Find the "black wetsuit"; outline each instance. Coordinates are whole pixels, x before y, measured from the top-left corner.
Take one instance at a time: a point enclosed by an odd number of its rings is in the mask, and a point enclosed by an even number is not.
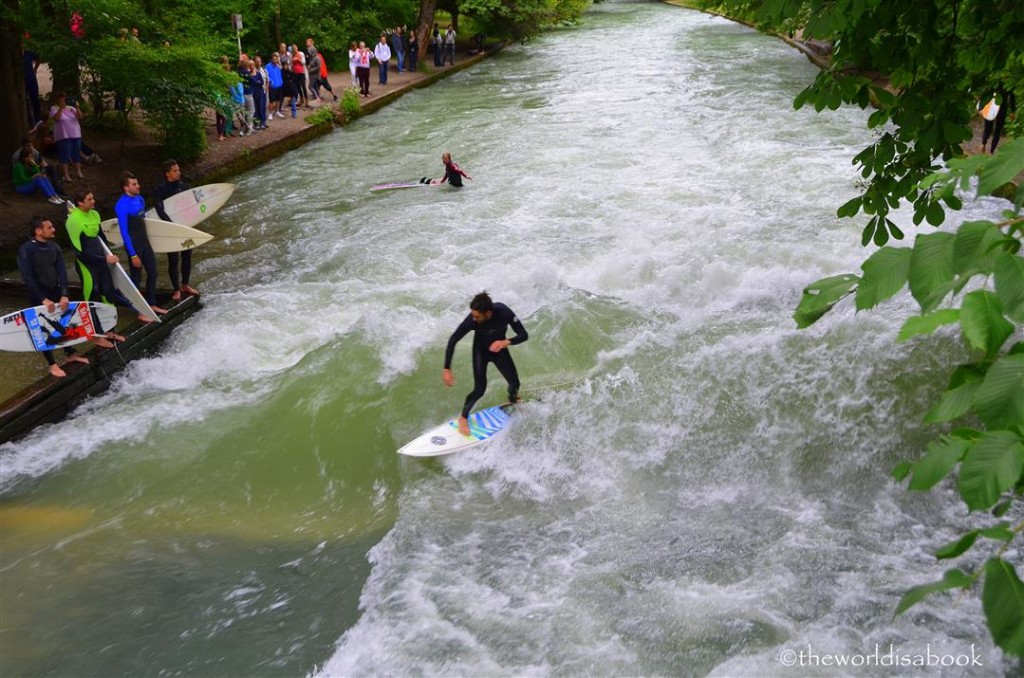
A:
[[[445,174],[441,181],[443,184],[446,180],[451,186],[460,188],[463,186],[462,177],[467,175],[454,162],[445,163]]]
[[[186,250],[179,252],[171,252],[167,254],[169,274],[173,290],[179,290],[182,284],[189,285],[192,266],[192,250]],[[177,194],[190,189],[189,185],[181,181],[170,182],[165,180],[156,186],[155,191],[156,203],[155,207],[159,217],[165,221],[173,221],[167,214],[164,208],[164,201]],[[180,262],[180,278],[179,275],[179,260]]]
[[[17,255],[17,263],[27,289],[29,302],[32,306],[42,305],[44,298],[59,304],[60,298],[68,296],[68,278],[61,248],[54,242],[33,239],[20,246]],[[52,350],[41,351],[49,365],[55,365],[55,360]],[[67,346],[63,351],[68,355],[73,355],[76,350]]]
[[[467,417],[473,406],[485,393],[487,384],[486,373],[488,363],[492,361],[508,383],[509,402],[514,402],[517,397],[520,385],[518,374],[510,352],[507,348],[495,353],[490,351],[489,347],[494,341],[505,340],[506,330],[510,327],[517,333],[510,340],[512,346],[525,342],[528,338],[528,334],[523,325],[510,308],[501,303],[494,302],[492,317],[481,323],[476,323],[471,314],[466,317],[453,333],[448,342],[445,354],[444,369],[450,369],[455,347],[458,342],[471,331],[475,331],[472,352],[472,358],[474,381],[474,389],[466,398],[462,412],[462,417]]]

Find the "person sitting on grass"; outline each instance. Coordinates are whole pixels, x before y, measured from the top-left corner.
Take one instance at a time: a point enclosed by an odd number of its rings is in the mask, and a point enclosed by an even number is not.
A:
[[[35,163],[32,150],[24,146],[20,152],[18,162],[14,165],[12,175],[15,191],[21,195],[29,196],[40,190],[45,195],[51,204],[62,204],[63,202],[53,185],[43,172],[41,168]]]

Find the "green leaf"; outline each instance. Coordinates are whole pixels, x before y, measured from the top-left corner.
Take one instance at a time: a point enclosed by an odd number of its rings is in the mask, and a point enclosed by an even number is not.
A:
[[[1003,428],[1024,422],[1024,353],[1015,353],[1002,356],[996,360],[989,369],[981,386],[975,396],[973,407],[985,424],[994,429]]]
[[[914,491],[925,491],[930,489],[945,477],[956,464],[961,460],[972,443],[947,436],[943,436],[939,441],[929,443],[926,455],[912,465],[912,478],[907,489]]]
[[[999,500],[1001,493],[1015,485],[1024,469],[1024,443],[1019,436],[1004,430],[987,431],[964,455],[959,474],[959,491],[969,510],[981,510],[990,508]]]
[[[956,557],[962,554],[972,546],[979,535],[980,530],[974,530],[964,535],[958,540],[942,547],[936,551],[936,558],[942,560]]]
[[[852,199],[842,205],[837,211],[837,216],[840,218],[855,216],[860,209],[863,199],[859,196]]]
[[[1024,323],[1024,258],[1004,252],[998,252],[995,256],[994,270],[995,288],[996,294],[1002,304],[1007,317],[1019,323]]]
[[[961,310],[961,327],[965,337],[973,348],[984,351],[987,357],[995,355],[1006,340],[1014,332],[1014,326],[1003,317],[1001,303],[996,295],[986,290],[977,290],[965,296]]]
[[[1024,138],[1018,138],[1000,144],[996,153],[985,165],[982,171],[978,186],[978,195],[988,195],[1010,181],[1024,170]]]
[[[1002,541],[1011,541],[1014,535],[1007,522],[1003,522],[998,525],[989,528],[973,530],[965,534],[958,540],[942,547],[935,553],[938,559],[949,559],[961,555],[971,547],[979,536]]]
[[[940,202],[934,201],[929,204],[925,212],[925,217],[928,223],[934,226],[938,226],[942,224],[945,218],[945,212]]]
[[[994,264],[993,246],[1002,241],[1004,237],[1002,233],[995,225],[988,221],[973,221],[962,224],[955,237],[953,249],[953,269],[959,276],[968,276],[978,273],[988,273],[992,271]]]
[[[861,266],[864,273],[856,294],[856,309],[861,310],[869,309],[899,292],[907,282],[912,251],[908,248],[883,247],[871,255]]]
[[[803,295],[794,315],[798,327],[802,329],[811,325],[823,316],[839,301],[853,291],[861,278],[851,273],[820,279],[803,290]]]
[[[944,309],[923,315],[909,317],[903,325],[897,337],[897,342],[904,342],[918,335],[932,333],[940,326],[959,322],[961,313],[959,309]]]
[[[954,285],[953,255],[954,234],[939,232],[917,236],[913,249],[908,279],[911,293],[921,306],[922,311],[927,312],[934,310]]]
[[[898,482],[902,482],[909,474],[912,468],[912,462],[904,461],[899,464],[893,469],[892,474],[893,478]]]
[[[938,423],[952,420],[967,414],[982,383],[983,375],[975,373],[974,377],[949,389],[943,396],[939,403],[928,412],[924,419],[925,423]]]
[[[1011,564],[999,558],[990,558],[985,565],[985,581],[982,594],[982,603],[989,629],[996,644],[1008,654],[1024,657],[1024,585]]]
[[[970,588],[973,582],[972,578],[960,570],[954,568],[945,572],[942,580],[935,582],[911,588],[901,599],[894,614],[899,615],[914,605],[920,602],[933,593],[958,588],[966,590]]]

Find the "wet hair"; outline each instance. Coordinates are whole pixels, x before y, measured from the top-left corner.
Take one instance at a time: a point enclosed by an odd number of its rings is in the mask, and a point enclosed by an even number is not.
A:
[[[493,311],[494,305],[492,299],[486,291],[482,291],[473,298],[470,304],[470,310],[482,313]]]
[[[169,159],[164,162],[162,166],[164,175],[166,174],[175,166],[180,166],[179,162],[174,159]]]
[[[121,184],[122,189],[128,186],[129,181],[133,179],[138,179],[131,171],[126,171],[122,173]]]

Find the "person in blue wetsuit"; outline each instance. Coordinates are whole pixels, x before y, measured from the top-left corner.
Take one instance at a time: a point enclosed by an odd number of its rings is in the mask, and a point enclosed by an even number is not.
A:
[[[131,264],[129,271],[132,281],[138,289],[141,282],[142,268],[146,270],[147,278],[144,297],[156,314],[166,314],[166,310],[155,306],[155,295],[157,275],[157,264],[155,254],[148,240],[145,222],[145,203],[138,180],[131,172],[124,172],[122,179],[122,187],[124,194],[120,197],[115,206],[121,236]],[[148,317],[140,315],[139,319],[143,322],[151,322]]]
[[[451,387],[456,382],[450,368],[456,344],[471,331],[475,332],[472,351],[474,386],[473,391],[467,395],[458,423],[460,432],[464,435],[469,435],[468,416],[474,404],[484,395],[487,385],[487,366],[492,361],[508,383],[508,396],[511,403],[519,402],[520,380],[508,346],[524,343],[528,338],[528,333],[513,311],[505,304],[494,302],[485,291],[475,295],[470,304],[470,313],[453,332],[447,343],[442,379],[445,385]],[[505,335],[510,326],[516,334],[508,340]]]

